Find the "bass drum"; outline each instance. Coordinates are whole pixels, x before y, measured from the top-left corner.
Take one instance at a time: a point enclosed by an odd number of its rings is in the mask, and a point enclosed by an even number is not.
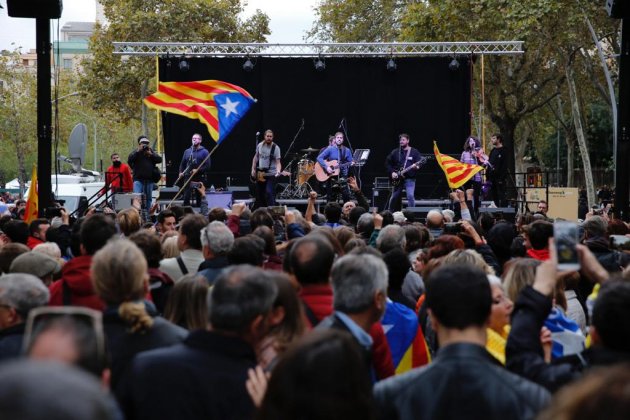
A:
[[[301,185],[307,182],[311,178],[314,173],[315,167],[315,162],[307,159],[303,159],[298,162],[298,185]]]

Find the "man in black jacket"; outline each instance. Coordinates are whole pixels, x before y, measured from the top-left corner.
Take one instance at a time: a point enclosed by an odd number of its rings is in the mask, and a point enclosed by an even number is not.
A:
[[[272,307],[278,293],[276,283],[267,276],[262,269],[241,265],[227,269],[217,279],[212,290],[209,307],[209,330],[194,330],[183,343],[167,348],[150,351],[137,355],[134,362],[131,389],[132,412],[126,418],[143,419],[252,419],[254,412],[254,407],[245,386],[249,370],[257,365],[254,349],[268,332]]]
[[[138,147],[128,157],[128,164],[133,170],[133,192],[144,194],[146,202],[146,213],[144,214],[145,220],[148,215],[148,211],[151,207],[152,201],[152,194],[154,186],[153,176],[153,172],[155,165],[162,162],[162,157],[153,151],[150,147],[150,141],[146,136],[142,135],[138,137]]]
[[[418,166],[422,163],[422,157],[419,151],[409,145],[410,139],[409,134],[403,133],[399,135],[399,143],[400,147],[395,149],[387,156],[385,164],[388,174],[395,185],[390,199],[388,205],[388,210],[393,212],[401,210],[402,194],[403,189],[405,190],[408,203],[408,207],[415,207],[415,202],[414,198],[415,190],[415,181]]]
[[[497,207],[503,207],[507,204],[506,197],[506,186],[505,184],[508,173],[506,152],[503,146],[503,138],[501,134],[494,134],[491,138],[493,146],[489,156],[489,161],[486,166],[486,177],[491,183],[491,197]]]
[[[383,381],[375,386],[374,393],[382,419],[446,418],[521,419],[533,418],[550,401],[549,393],[541,387],[507,371],[485,349],[487,323],[491,312],[492,298],[489,282],[484,272],[478,268],[464,265],[450,265],[438,269],[432,273],[427,283],[426,302],[431,318],[432,327],[436,331],[441,348],[433,362],[425,368],[415,369],[408,373]]]

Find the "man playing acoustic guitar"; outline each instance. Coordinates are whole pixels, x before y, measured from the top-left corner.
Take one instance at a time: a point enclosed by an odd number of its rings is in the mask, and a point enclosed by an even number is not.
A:
[[[264,139],[257,145],[255,154],[252,161],[251,174],[252,181],[256,181],[256,200],[255,207],[275,206],[275,178],[281,174],[281,154],[279,146],[273,142],[274,135],[272,130],[266,130],[264,134]]]
[[[353,160],[352,154],[348,148],[343,146],[344,136],[343,132],[336,132],[333,143],[322,151],[317,158],[318,167],[316,164],[315,172],[317,179],[321,182],[327,181],[328,184],[326,188],[329,202],[338,200],[338,198],[331,178],[337,175],[336,183],[336,187],[340,189],[344,202],[351,200],[351,194],[347,183],[347,179],[349,168],[352,164]]]
[[[422,157],[419,151],[409,145],[410,139],[409,134],[403,133],[399,135],[399,143],[400,147],[393,150],[387,157],[385,163],[388,173],[391,178],[391,182],[394,188],[388,204],[388,209],[393,212],[401,210],[402,204],[402,190],[405,189],[408,203],[408,207],[415,207],[415,202],[414,198],[415,190],[415,179],[419,166],[423,164],[426,159]]]

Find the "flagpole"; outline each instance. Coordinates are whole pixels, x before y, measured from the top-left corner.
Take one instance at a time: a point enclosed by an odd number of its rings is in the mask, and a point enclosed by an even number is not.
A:
[[[191,172],[191,174],[177,193],[173,198],[167,205],[167,209],[169,209],[174,201],[178,199],[181,194],[185,189],[192,179],[192,178],[196,173],[205,163],[211,156],[215,150],[219,147],[220,144],[216,144],[212,150],[209,153],[202,161],[199,165],[195,170]]]

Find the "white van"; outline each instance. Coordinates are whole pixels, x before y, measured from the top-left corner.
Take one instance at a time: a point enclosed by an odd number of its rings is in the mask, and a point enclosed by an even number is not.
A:
[[[81,206],[85,209],[90,199],[93,200],[89,203],[93,205],[101,203],[104,200],[105,194],[95,199],[92,197],[104,188],[104,182],[99,180],[99,176],[97,172],[86,171],[82,173],[51,175],[52,190],[57,200],[63,200],[65,209],[71,214]],[[25,196],[27,199],[30,186],[30,181]]]

